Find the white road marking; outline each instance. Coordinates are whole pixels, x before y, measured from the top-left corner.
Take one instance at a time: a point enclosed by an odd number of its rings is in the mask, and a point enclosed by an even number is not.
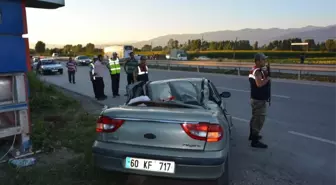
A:
[[[304,137],[315,140],[320,141],[326,143],[332,144],[336,146],[336,142],[331,140],[326,139],[318,137],[305,134],[293,131],[288,131],[288,133],[295,135]]]
[[[288,133],[298,136],[299,136],[315,140],[326,143],[331,144],[336,146],[336,141],[334,141],[318,137],[305,134],[293,131],[288,131]],[[244,122],[248,123],[251,121],[243,118],[241,118],[232,116],[232,120],[233,119]],[[267,120],[271,120],[273,119],[269,119]],[[278,122],[280,121],[275,121]]]
[[[273,123],[281,124],[285,125],[283,124],[287,124],[288,126],[289,123],[281,121],[276,120],[271,118],[270,120],[270,118],[266,118],[266,120],[265,121]],[[250,120],[238,117],[232,116],[232,120],[233,119],[244,122],[249,123],[250,121]]]
[[[232,116],[233,119],[240,121],[249,123],[250,121],[246,119],[241,118]]]
[[[230,88],[224,87],[218,87],[216,88],[222,89],[234,91],[241,92],[250,93],[250,91],[237,89]],[[289,99],[291,97],[283,95],[272,94],[272,96],[276,97],[281,98]]]

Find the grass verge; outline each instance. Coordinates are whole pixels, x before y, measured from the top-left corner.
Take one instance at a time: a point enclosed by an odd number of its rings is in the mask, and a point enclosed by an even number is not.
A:
[[[301,80],[315,81],[328,82],[336,83],[336,76],[321,75],[309,74],[301,74],[300,77]],[[238,70],[236,69],[222,69],[224,68],[219,69],[199,68],[199,72],[210,73],[227,74],[234,75],[238,75]],[[298,74],[294,74],[277,72],[272,72],[272,78],[277,78],[290,79],[297,80],[298,78]],[[171,70],[186,71],[194,72],[197,71],[197,67],[183,67],[171,66],[170,68]],[[162,69],[167,70],[168,68],[167,66],[147,65],[151,68]],[[248,76],[249,72],[247,71],[240,71],[240,75],[244,76]]]
[[[120,174],[113,173],[113,174],[100,170],[94,169],[91,158],[91,149],[95,136],[95,126],[96,116],[87,113],[82,107],[81,102],[75,100],[65,95],[52,86],[46,85],[37,79],[33,73],[28,75],[30,90],[30,96],[31,116],[33,125],[32,132],[32,141],[35,149],[42,149],[46,152],[52,152],[56,151],[60,148],[65,147],[83,155],[68,161],[61,163],[51,161],[46,165],[38,165],[39,160],[35,166],[18,169],[6,165],[1,168],[6,172],[0,179],[1,184],[10,185],[24,184],[27,185],[87,185],[104,185],[123,184],[118,180],[122,180]]]

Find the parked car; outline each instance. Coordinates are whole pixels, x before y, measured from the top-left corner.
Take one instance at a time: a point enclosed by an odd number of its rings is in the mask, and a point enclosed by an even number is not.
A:
[[[211,59],[205,56],[201,56],[197,58],[195,59],[197,60],[211,60]]]
[[[52,57],[59,57],[59,54],[58,53],[54,53],[53,52]]]
[[[81,65],[81,66],[85,65],[89,65],[92,61],[92,59],[87,56],[79,56],[75,57],[75,63],[76,61],[77,65]]]
[[[55,74],[60,73],[58,74],[63,74],[63,66],[59,63],[52,59],[41,59],[41,66],[38,72],[41,74],[45,75],[46,74]],[[38,62],[34,62],[33,65],[33,69],[36,69]]]
[[[129,86],[128,91],[129,96],[125,105],[118,107],[108,108],[101,113],[96,125],[97,137],[92,147],[94,163],[96,167],[108,170],[143,175],[200,180],[214,180],[220,185],[229,184],[229,172],[232,120],[225,107],[224,98],[228,98],[232,95],[228,92],[218,93],[217,89],[209,80],[202,78],[185,78],[146,82],[138,82]],[[148,97],[142,100],[134,101],[143,97]]]

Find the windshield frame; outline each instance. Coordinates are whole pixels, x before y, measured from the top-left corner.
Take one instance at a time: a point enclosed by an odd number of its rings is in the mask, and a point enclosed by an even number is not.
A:
[[[144,104],[148,107],[153,107],[170,108],[184,108],[199,109],[200,107],[200,105],[189,104],[178,101],[171,100],[173,101],[142,101],[131,103],[132,104],[127,104],[127,106],[138,106],[142,104]]]
[[[87,56],[78,56],[77,59],[80,60],[84,60],[91,59]]]
[[[180,99],[172,99],[162,100],[161,101],[172,102],[179,102],[185,104],[197,106],[204,106],[204,79],[201,80],[203,81],[197,81],[197,83],[201,83],[199,85],[194,83],[193,80],[179,80],[173,81],[159,82],[158,84],[154,83],[148,83],[146,86],[147,91],[147,95],[150,99],[154,98],[152,94],[154,89],[153,88],[154,85],[165,85],[169,87],[169,93],[173,98],[175,92],[175,96],[183,96],[183,93],[178,94],[180,93],[176,90],[176,86],[174,86],[174,82],[177,83],[181,82],[184,83],[190,83],[192,86],[195,93],[195,94],[194,94],[190,96],[194,97],[194,95],[196,94],[195,101],[184,101]],[[153,101],[159,101],[161,100],[152,100]]]
[[[41,65],[52,65],[57,64],[56,61],[52,60],[41,60]]]
[[[124,45],[123,48],[125,51],[133,51],[134,49],[135,48],[131,45]]]

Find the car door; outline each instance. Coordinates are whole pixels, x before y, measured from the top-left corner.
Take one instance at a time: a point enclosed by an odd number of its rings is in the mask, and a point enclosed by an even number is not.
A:
[[[226,104],[222,97],[221,97],[213,83],[210,80],[209,82],[209,87],[210,93],[213,99],[213,101],[215,101],[222,110],[222,112],[226,120],[229,124],[230,130],[232,129],[233,125],[232,120],[232,116],[228,113],[226,108]]]

